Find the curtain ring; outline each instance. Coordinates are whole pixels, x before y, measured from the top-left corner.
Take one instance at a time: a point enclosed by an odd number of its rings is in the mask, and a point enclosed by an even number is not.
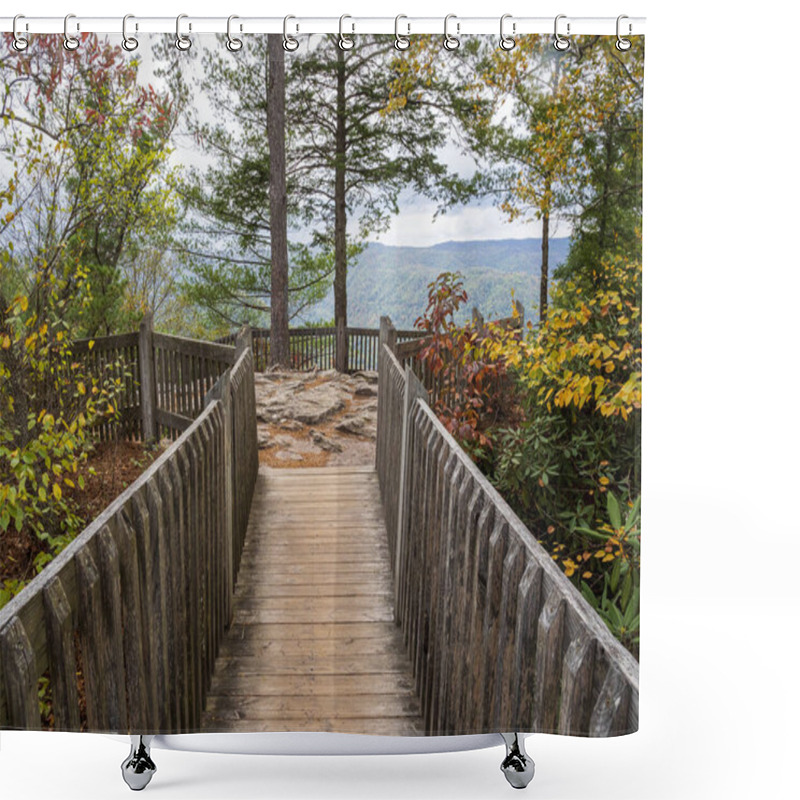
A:
[[[553,45],[555,49],[562,52],[567,50],[570,46],[569,38],[561,37],[558,30],[559,19],[567,19],[567,15],[560,14],[555,17],[554,30],[554,38]],[[570,24],[568,20],[567,25],[567,36],[570,32]]]
[[[617,41],[615,46],[619,51],[624,52],[630,49],[632,45],[630,40],[622,37],[620,32],[621,28],[621,21],[624,19],[630,19],[625,15],[620,15],[617,19],[616,29]],[[628,35],[631,35],[632,31],[632,25],[629,21],[628,26]]]
[[[341,50],[346,51],[351,50],[354,46],[354,40],[350,37],[345,35],[343,31],[344,19],[352,19],[351,15],[345,14],[340,17],[339,26],[339,36],[338,45]],[[354,23],[352,26],[354,32]]]
[[[460,41],[457,35],[455,37],[449,33],[448,26],[450,19],[457,19],[456,14],[449,14],[445,17],[444,24],[444,35],[442,43],[444,48],[449,51],[455,51],[460,45]],[[456,21],[456,34],[460,33],[460,22]]]
[[[188,14],[179,14],[176,19],[176,34],[175,47],[181,51],[186,51],[190,49],[192,45],[192,41],[189,37],[182,34],[180,30],[180,26],[181,20],[187,18]],[[191,22],[189,25],[189,29],[191,32]]]
[[[287,15],[284,19],[283,28],[283,47],[286,52],[294,52],[299,46],[299,42],[295,37],[288,33],[288,24],[289,20],[293,20],[297,18],[291,15]]]
[[[129,52],[136,50],[138,48],[139,44],[138,40],[134,37],[129,37],[127,33],[127,24],[128,20],[134,18],[133,14],[128,14],[123,17],[122,28],[122,48]],[[138,32],[138,22],[135,27]]]
[[[512,14],[503,14],[500,20],[500,48],[506,51],[512,50],[515,46],[516,42],[513,34],[516,33],[516,23],[512,22],[512,34],[510,35],[505,34],[504,27],[505,20],[512,18]]]
[[[13,36],[12,47],[18,52],[24,51],[29,45],[29,40],[18,32],[18,20],[25,19],[24,15],[18,14],[13,19]],[[28,30],[28,24],[26,21],[25,26],[26,33]]]
[[[231,52],[239,52],[243,47],[243,42],[241,39],[233,37],[231,33],[231,24],[234,19],[239,19],[238,15],[232,15],[228,17],[227,28],[227,38],[226,47]],[[241,32],[241,25],[240,30]]]
[[[70,19],[73,19],[77,16],[74,14],[66,14],[64,21],[64,35],[63,46],[66,51],[75,51],[80,46],[80,39],[69,34],[68,29],[68,24]],[[79,31],[79,23],[76,23],[76,32]]]
[[[406,51],[410,46],[410,40],[408,34],[410,31],[410,24],[407,22],[407,29],[408,33],[402,36],[399,32],[399,24],[401,19],[408,19],[406,15],[398,15],[395,19],[395,40],[394,47],[399,51]]]

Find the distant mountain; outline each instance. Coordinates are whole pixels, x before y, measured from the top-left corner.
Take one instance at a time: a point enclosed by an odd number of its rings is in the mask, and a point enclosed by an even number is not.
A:
[[[379,243],[370,243],[350,268],[348,276],[348,324],[355,327],[378,327],[380,316],[388,314],[397,328],[410,328],[427,306],[427,285],[443,272],[462,272],[469,300],[461,312],[459,322],[468,319],[473,306],[477,306],[486,319],[509,316],[511,308],[511,289],[524,306],[527,318],[532,318],[538,308],[541,265],[541,238],[467,241],[452,241],[426,247],[392,246]],[[567,258],[570,238],[550,239],[549,274]],[[309,321],[334,319],[332,289],[328,296],[303,316]]]

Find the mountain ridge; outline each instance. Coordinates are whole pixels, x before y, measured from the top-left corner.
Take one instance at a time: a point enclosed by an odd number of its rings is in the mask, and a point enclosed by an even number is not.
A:
[[[354,327],[378,327],[381,315],[388,315],[397,328],[410,328],[427,306],[427,285],[443,272],[461,272],[469,299],[456,318],[460,324],[468,319],[475,305],[487,319],[509,316],[512,302],[511,292],[523,305],[529,318],[538,307],[541,270],[541,238],[521,239],[450,240],[427,246],[399,245],[369,242],[348,271],[348,324]],[[567,258],[570,238],[550,238],[549,274]],[[333,316],[333,290],[302,317],[308,321],[332,320]]]

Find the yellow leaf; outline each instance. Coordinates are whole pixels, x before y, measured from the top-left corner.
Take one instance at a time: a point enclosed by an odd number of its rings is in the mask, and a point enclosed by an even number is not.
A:
[[[77,385],[77,387],[79,394],[83,395],[86,393],[86,389],[84,383],[79,381]]]
[[[61,488],[58,483],[54,483],[52,487],[52,493],[56,500],[60,501],[62,494]]]

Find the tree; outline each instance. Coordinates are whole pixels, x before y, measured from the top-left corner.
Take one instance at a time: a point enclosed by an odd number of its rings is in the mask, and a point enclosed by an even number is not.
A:
[[[268,37],[268,51],[270,60],[268,98],[268,127],[270,182],[271,262],[271,317],[270,356],[272,364],[289,365],[289,335],[288,278],[289,272],[287,226],[286,167],[285,76],[285,62],[282,36],[271,33]]]
[[[392,36],[360,37],[353,51],[337,49],[335,37],[308,39],[286,61],[285,185],[289,265],[289,317],[293,318],[325,296],[333,276],[336,323],[347,325],[347,267],[369,233],[385,229],[397,208],[398,195],[405,189],[428,190],[445,171],[435,152],[445,139],[427,106],[411,103],[400,114],[386,115],[392,71],[403,57],[394,50]],[[271,207],[282,194],[269,138],[280,147],[274,104],[280,100],[271,93],[270,55],[262,39],[233,56],[217,51],[205,55],[203,86],[213,107],[226,121],[204,122],[191,110],[187,128],[214,162],[201,174],[195,170],[183,188],[194,217],[191,221],[191,241],[185,248],[199,281],[189,288],[192,298],[231,323],[274,311],[273,249],[283,247],[275,240],[277,219]],[[347,355],[343,348],[338,351],[338,368],[343,369]],[[276,198],[267,202],[268,189],[275,181]]]
[[[398,212],[398,197],[403,190],[432,191],[447,172],[436,153],[446,140],[430,105],[411,101],[389,114],[393,76],[402,69],[406,54],[395,51],[393,36],[361,36],[349,52],[336,47],[336,37],[330,36],[294,56],[292,61],[290,102],[293,133],[303,152],[298,164],[299,193],[305,208],[314,210],[307,218],[323,224],[316,234],[323,242],[334,243],[334,310],[337,326],[347,324],[347,267],[349,259],[369,233],[386,229],[391,215]],[[337,369],[344,369],[348,354],[339,348]],[[357,234],[348,235],[348,220],[357,221]]]
[[[616,254],[634,260],[641,258],[642,180],[642,120],[644,45],[640,37],[633,38],[629,51],[619,52],[608,37],[593,37],[586,40],[581,50],[580,68],[582,77],[574,100],[584,111],[584,133],[579,142],[584,170],[575,178],[572,195],[574,206],[571,216],[573,226],[571,247],[567,261],[558,274],[564,278],[597,275],[596,267],[604,258]]]
[[[88,303],[81,316],[84,333],[109,332],[118,325],[122,296],[120,265],[134,247],[134,241],[168,229],[173,217],[165,165],[174,116],[168,96],[138,82],[138,62],[129,58],[120,48],[87,35],[80,51],[65,52],[58,37],[42,37],[31,51],[21,56],[10,48],[0,60],[0,74],[5,89],[0,115],[5,123],[1,146],[14,172],[14,205],[4,221],[1,233],[16,245],[7,268],[16,270],[32,305],[40,312],[48,302],[45,293],[62,286],[65,298],[76,292],[75,276],[82,270],[88,275],[82,290]],[[65,283],[57,280],[31,281],[41,265],[50,276],[74,276]]]
[[[285,292],[287,322],[326,295],[333,267],[332,257],[316,248],[316,242],[288,241],[288,233],[300,220],[293,173],[296,166],[296,149],[284,130],[286,148],[283,160],[271,152],[270,139],[279,147],[280,98],[287,92],[275,78],[284,63],[276,51],[281,39],[269,37],[255,37],[240,51],[232,55],[223,48],[208,50],[203,54],[201,88],[205,102],[197,102],[195,64],[188,53],[178,53],[168,41],[156,48],[160,74],[168,81],[180,105],[182,117],[181,136],[188,138],[206,163],[186,170],[178,188],[186,209],[176,252],[185,260],[187,275],[181,283],[187,300],[199,307],[209,323],[209,335],[244,323],[273,325]],[[286,288],[274,286],[274,266],[287,271]],[[284,161],[285,177],[273,174],[275,159]],[[214,115],[209,119],[199,109],[211,106]],[[275,213],[287,220],[276,225]],[[275,288],[281,299],[275,305]]]

